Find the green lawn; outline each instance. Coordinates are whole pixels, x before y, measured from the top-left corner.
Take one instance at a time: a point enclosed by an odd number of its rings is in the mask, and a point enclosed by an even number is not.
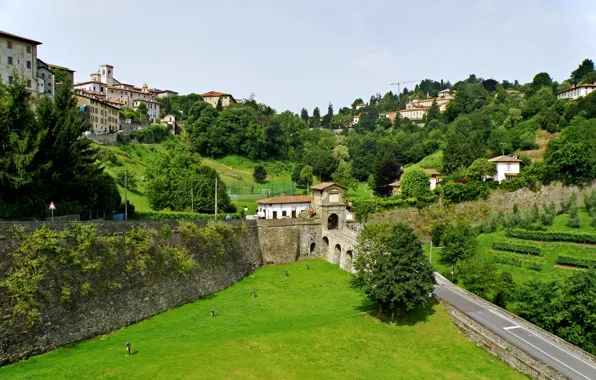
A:
[[[542,265],[542,271],[535,271],[508,264],[497,264],[501,269],[511,272],[516,283],[522,283],[533,278],[538,278],[545,281],[564,278],[572,274],[579,269],[556,266],[556,260],[559,255],[596,259],[596,245],[591,245],[555,242],[542,242],[525,240],[506,237],[505,230],[501,229],[495,233],[483,234],[477,237],[478,245],[478,254],[494,257],[504,256],[521,257],[526,262],[534,262]],[[590,225],[591,219],[585,209],[580,209],[580,215],[582,223],[580,228],[571,228],[566,226],[567,220],[567,215],[558,215],[553,225],[546,228],[550,231],[596,234],[596,228]],[[543,252],[543,257],[519,254],[510,252],[492,251],[492,242],[503,242],[540,247]],[[432,262],[436,269],[442,273],[450,270],[450,265],[441,261],[440,252],[434,248]],[[425,251],[429,257],[429,245],[425,245]]]
[[[525,377],[465,338],[451,322],[443,308],[437,304],[423,312],[415,313],[394,323],[384,322],[365,312],[372,306],[348,286],[349,274],[322,260],[308,261],[311,269],[307,271],[305,262],[261,268],[249,277],[221,292],[104,336],[56,350],[0,369],[0,379],[121,378],[308,379],[520,379]],[[125,356],[126,341],[132,342],[133,356]],[[211,318],[209,312],[214,307],[217,317]],[[253,289],[257,291],[257,299],[250,296]],[[289,278],[283,275],[285,269],[289,271]]]

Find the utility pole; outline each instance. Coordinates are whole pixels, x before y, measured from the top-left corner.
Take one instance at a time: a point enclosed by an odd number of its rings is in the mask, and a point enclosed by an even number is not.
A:
[[[125,170],[125,188],[124,197],[125,209],[124,218],[126,222],[127,220],[127,170]]]
[[[217,205],[218,201],[217,190],[218,186],[217,177],[215,179],[215,220],[217,220],[217,211],[218,213]]]

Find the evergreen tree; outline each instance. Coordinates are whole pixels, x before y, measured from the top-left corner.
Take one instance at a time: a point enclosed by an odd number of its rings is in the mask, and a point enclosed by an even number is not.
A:
[[[223,109],[222,99],[221,96],[218,100],[218,101],[215,108],[217,110],[215,111],[221,112]]]
[[[589,59],[585,59],[578,67],[578,68],[571,73],[570,80],[573,83],[577,85],[581,82],[583,78],[594,71],[594,63],[593,61]]]
[[[267,171],[263,165],[258,165],[254,167],[253,175],[253,179],[258,183],[264,183],[266,179],[267,175]]]
[[[307,110],[304,108],[302,108],[300,118],[306,123],[307,123],[309,119],[309,115]]]
[[[384,153],[379,159],[375,167],[374,173],[375,185],[374,191],[377,196],[390,196],[392,192],[392,188],[389,184],[399,179],[402,173],[402,168],[393,155],[386,153]]]

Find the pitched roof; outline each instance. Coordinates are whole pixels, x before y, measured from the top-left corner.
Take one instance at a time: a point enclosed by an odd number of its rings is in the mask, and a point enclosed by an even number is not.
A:
[[[105,83],[98,81],[87,81],[83,82],[79,82],[74,84],[75,87],[78,86],[87,84],[91,83],[95,83],[103,85],[105,85]]]
[[[65,67],[52,64],[48,64],[49,67],[55,69],[53,68],[65,71],[74,73],[75,71]]]
[[[0,31],[0,36],[2,36],[8,38],[19,40],[26,42],[32,43],[36,45],[40,45],[43,43],[33,40],[23,37],[9,33],[2,31]]]
[[[231,94],[218,92],[214,91],[210,91],[200,95],[203,97],[215,97],[228,96],[232,96]]]
[[[328,188],[332,186],[337,186],[343,189],[347,189],[346,188],[340,185],[336,184],[332,182],[324,182],[310,187],[310,189],[315,190],[321,190],[321,191]]]
[[[301,196],[281,196],[258,200],[257,203],[262,204],[278,204],[299,203],[308,203],[312,202],[313,198],[309,196],[299,195]]]
[[[394,187],[401,187],[401,185],[400,181],[396,181],[390,184],[389,185],[389,186]]]
[[[554,94],[557,95],[563,93],[569,92],[576,89],[583,87],[589,88],[593,88],[596,87],[596,83],[591,84],[589,83],[584,83],[586,84],[573,85],[573,86],[566,90],[560,91]]]
[[[495,157],[488,160],[488,161],[493,162],[524,162],[514,157],[513,157],[505,155],[500,155],[502,156]]]
[[[437,171],[433,169],[429,168],[428,169],[424,169],[425,172],[431,175],[439,175],[441,174]]]

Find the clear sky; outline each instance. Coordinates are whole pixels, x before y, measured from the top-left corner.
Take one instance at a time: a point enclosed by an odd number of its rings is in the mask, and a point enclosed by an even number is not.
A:
[[[83,81],[103,63],[114,64],[115,77],[122,82],[178,91],[182,94],[212,90],[231,93],[238,98],[247,98],[254,92],[258,101],[268,104],[280,111],[288,109],[294,112],[319,106],[324,113],[330,101],[336,110],[360,96],[367,101],[371,94],[389,92],[391,82],[429,78],[449,80],[453,83],[473,73],[480,77],[528,82],[537,72],[546,71],[558,81],[565,80],[584,58],[596,59],[596,0],[467,0],[384,1],[320,0],[285,1],[275,0],[158,1],[154,0],[0,0],[0,30],[42,41],[38,56],[45,61],[75,69],[75,81]]]

